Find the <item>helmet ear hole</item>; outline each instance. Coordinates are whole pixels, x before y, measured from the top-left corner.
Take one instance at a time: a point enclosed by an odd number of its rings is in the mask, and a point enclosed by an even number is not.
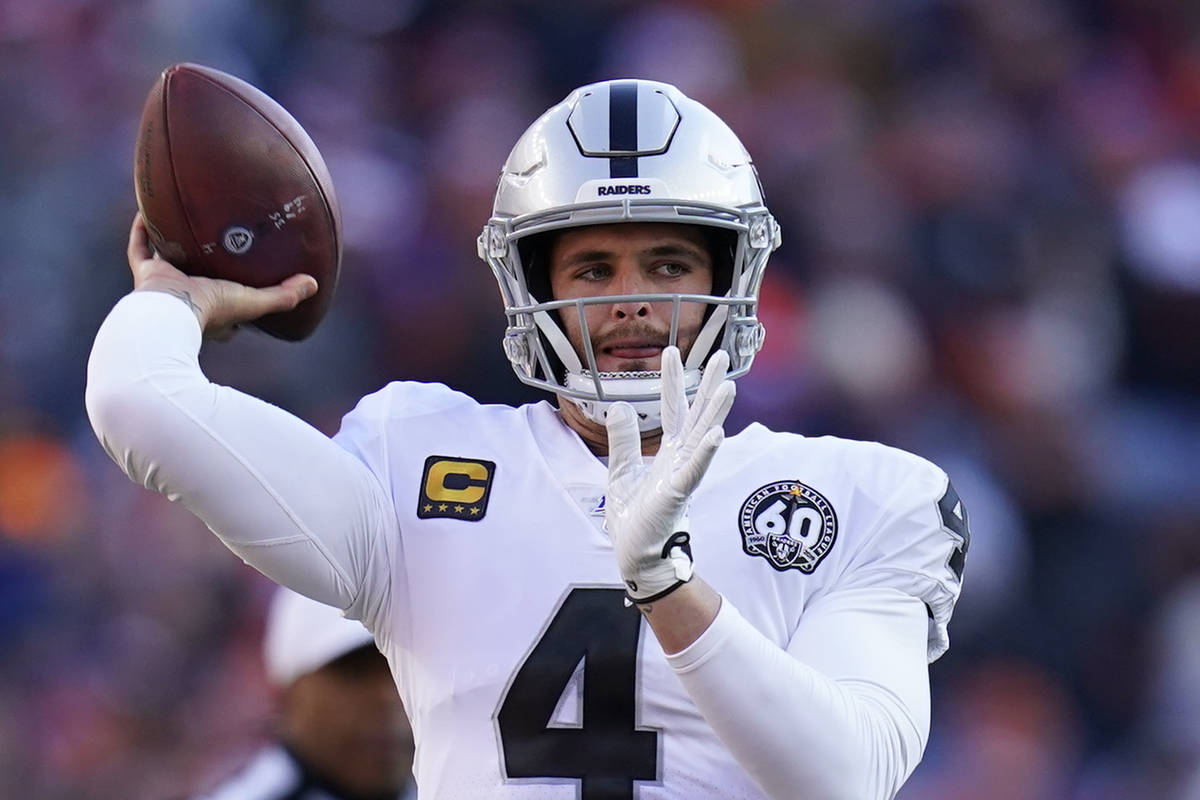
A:
[[[525,236],[517,242],[518,253],[528,294],[538,302],[546,302],[553,299],[549,271],[549,267],[552,250],[560,234],[559,230]],[[548,360],[553,374],[544,377],[559,384],[565,381],[566,367],[546,338],[540,330],[537,335]],[[561,330],[565,330],[560,312],[555,309],[546,312]]]
[[[552,299],[549,273],[550,255],[559,235],[558,231],[551,231],[524,237],[519,240],[517,245],[525,282],[529,293],[540,301],[545,302]]]
[[[738,241],[738,234],[731,230],[709,226],[700,226],[706,237],[709,252],[712,258],[713,276],[713,284],[711,294],[718,297],[723,297],[729,292],[732,286],[734,260]]]
[[[702,227],[712,260],[713,274],[713,282],[711,294],[716,297],[725,297],[731,292],[738,236],[735,231],[707,226]],[[722,336],[716,335],[699,363],[707,363],[708,358],[722,347]],[[719,310],[720,306],[712,305],[707,308],[704,315],[702,326],[707,326],[712,316]]]

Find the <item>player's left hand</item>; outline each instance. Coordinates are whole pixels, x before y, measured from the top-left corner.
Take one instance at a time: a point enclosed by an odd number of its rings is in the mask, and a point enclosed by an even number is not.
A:
[[[650,602],[669,593],[691,579],[693,571],[687,515],[688,501],[724,438],[722,426],[734,399],[735,384],[726,378],[729,360],[724,350],[710,357],[693,401],[689,407],[684,387],[684,373],[679,349],[671,345],[662,353],[662,439],[658,453],[648,465],[643,458],[636,414],[628,403],[614,403],[607,416],[609,454],[606,523],[631,602]]]

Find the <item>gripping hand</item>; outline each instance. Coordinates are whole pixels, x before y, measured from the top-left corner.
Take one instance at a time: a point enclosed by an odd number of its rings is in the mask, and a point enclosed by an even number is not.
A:
[[[687,512],[689,498],[707,469],[724,437],[722,426],[734,399],[734,382],[726,380],[729,358],[723,350],[710,357],[693,401],[689,407],[684,387],[684,374],[679,350],[672,345],[662,353],[662,438],[658,454],[648,462],[643,458],[635,411],[626,403],[614,403],[607,416],[609,451],[606,522],[630,602],[643,603],[659,599],[690,580],[693,572]]]

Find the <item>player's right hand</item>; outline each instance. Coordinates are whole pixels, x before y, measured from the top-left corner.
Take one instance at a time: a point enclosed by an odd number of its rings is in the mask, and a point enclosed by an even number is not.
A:
[[[174,295],[188,304],[196,315],[206,338],[227,339],[241,323],[248,322],[270,313],[289,311],[318,290],[316,280],[307,274],[297,274],[272,287],[254,288],[230,281],[187,275],[153,252],[144,220],[139,212],[134,219],[129,238],[127,254],[134,281],[134,291],[158,291]]]

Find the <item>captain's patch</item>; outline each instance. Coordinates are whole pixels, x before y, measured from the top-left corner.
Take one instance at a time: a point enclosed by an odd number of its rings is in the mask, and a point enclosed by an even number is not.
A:
[[[433,455],[426,459],[420,488],[417,514],[418,518],[449,518],[472,521],[482,519],[486,511],[496,466],[494,462],[483,460]]]
[[[776,570],[783,571],[792,568],[811,574],[832,547],[837,537],[837,519],[833,508],[823,495],[799,481],[783,480],[760,487],[743,504],[738,515],[744,550],[747,554],[764,557]]]

